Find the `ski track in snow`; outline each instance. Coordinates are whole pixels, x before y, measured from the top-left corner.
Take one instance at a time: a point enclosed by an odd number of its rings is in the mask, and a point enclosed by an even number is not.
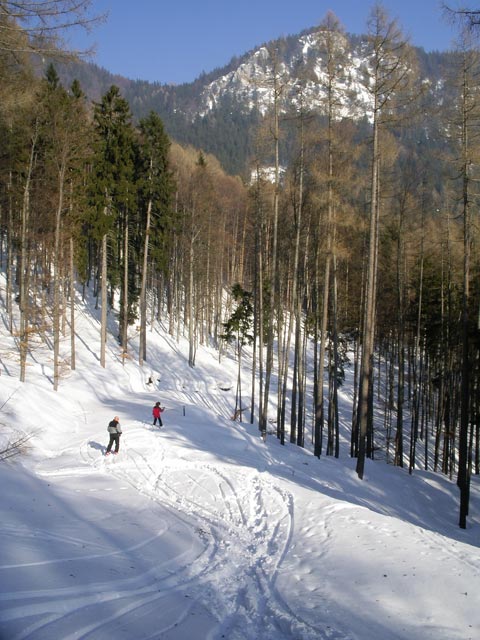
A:
[[[0,542],[15,538],[25,543],[26,554],[0,566],[0,578],[13,576],[11,591],[0,593],[0,625],[12,624],[16,634],[4,640],[109,640],[116,637],[131,640],[186,640],[194,618],[205,628],[195,628],[198,640],[355,640],[357,636],[344,631],[343,609],[333,600],[328,575],[312,572],[312,566],[330,566],[328,556],[335,553],[340,519],[347,532],[360,527],[376,534],[365,538],[367,546],[375,536],[377,549],[368,549],[372,554],[392,542],[401,547],[401,529],[389,526],[388,520],[353,502],[329,502],[328,490],[311,512],[306,504],[298,506],[289,490],[289,475],[309,489],[317,480],[277,459],[269,446],[256,456],[261,441],[229,421],[232,408],[212,372],[202,377],[196,371],[165,365],[169,378],[150,390],[141,371],[124,363],[112,341],[107,351],[117,379],[125,386],[115,391],[140,407],[151,407],[154,391],[168,406],[165,429],[158,430],[144,420],[130,420],[123,427],[120,456],[104,457],[106,430],[97,431],[99,418],[77,399],[70,415],[76,431],[91,434],[78,444],[64,448],[54,459],[46,459],[37,466],[36,474],[60,490],[83,493],[82,480],[87,476],[92,499],[98,494],[142,495],[145,499],[140,521],[120,519],[129,511],[120,505],[118,521],[114,507],[100,532],[115,534],[112,540],[85,525],[76,536],[73,524],[57,530],[12,523],[0,523]],[[215,457],[215,447],[197,447],[194,416],[202,407],[225,428],[233,430],[235,451],[230,460],[221,453]],[[443,560],[456,560],[480,574],[480,555],[468,558],[454,540],[449,546],[442,542],[441,534],[418,527],[420,558],[443,551]],[[195,449],[196,460],[182,458],[178,442],[186,446],[178,421],[185,406],[192,429],[187,446]],[[99,373],[98,402],[113,395],[112,375]],[[282,586],[293,582],[283,580],[289,571],[294,571],[299,591],[289,594]],[[28,575],[29,590],[16,589],[15,572]],[[85,567],[83,575],[69,576],[70,564],[80,565]],[[51,583],[34,582],[37,576],[49,575],[45,569],[51,569]],[[93,326],[96,322],[82,311],[78,319]],[[178,354],[176,342],[165,335],[163,340]],[[90,359],[99,357],[83,342]],[[297,609],[297,598],[310,599]],[[271,464],[279,473],[275,476],[267,472]],[[122,525],[128,530],[123,540]]]
[[[109,471],[128,483],[138,491],[170,508],[191,525],[205,544],[205,555],[211,559],[199,570],[197,559],[195,568],[197,591],[195,598],[209,609],[215,603],[212,612],[222,625],[217,634],[235,638],[258,638],[259,629],[271,630],[261,638],[306,638],[334,637],[323,635],[320,629],[314,627],[297,618],[274,588],[278,569],[290,544],[293,516],[291,495],[275,487],[256,473],[229,468],[226,472],[222,467],[180,461],[170,465],[164,453],[153,463],[135,449],[128,448],[127,464],[114,462],[115,468],[109,467]],[[228,479],[231,473],[241,473],[244,490],[240,495],[235,489],[236,483]],[[209,575],[216,588],[209,588]],[[218,590],[219,574],[223,586]],[[183,586],[180,580],[176,588]]]
[[[160,444],[159,433],[140,422],[129,424],[120,455],[106,459],[90,440],[85,440],[80,447],[81,466],[50,467],[39,471],[39,475],[49,479],[80,478],[92,472],[107,473],[157,503],[184,526],[201,550],[157,564],[153,553],[151,569],[133,577],[84,583],[80,586],[2,594],[0,600],[5,610],[0,619],[33,619],[12,640],[40,640],[60,637],[64,640],[92,640],[109,636],[113,624],[124,630],[125,622],[146,611],[166,610],[172,594],[184,593],[185,604],[171,613],[164,628],[156,628],[151,638],[158,638],[181,622],[192,607],[199,606],[209,611],[214,621],[211,638],[274,640],[285,638],[345,640],[346,636],[302,620],[290,608],[275,587],[278,572],[291,543],[294,515],[292,496],[285,490],[273,485],[267,475],[247,467],[206,462],[193,463],[176,459],[169,451],[165,440]],[[92,548],[92,541],[43,530],[33,531],[1,526],[2,535],[25,536],[75,549]],[[98,542],[95,553],[81,554],[85,563],[128,555],[159,540],[166,531],[162,528],[153,536],[143,538],[135,544],[111,551]],[[52,559],[1,566],[0,570],[21,569],[43,565],[67,564],[79,555],[60,555]],[[97,623],[81,624],[81,608],[98,608]],[[77,415],[82,423],[88,423],[88,411],[80,406]],[[34,599],[36,604],[25,605],[21,602]],[[76,629],[65,636],[65,629]]]

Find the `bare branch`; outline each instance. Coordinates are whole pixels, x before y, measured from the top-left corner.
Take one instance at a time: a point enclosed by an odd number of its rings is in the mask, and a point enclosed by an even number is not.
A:
[[[28,442],[36,433],[30,433],[28,434],[23,434],[19,435],[12,440],[10,440],[5,444],[4,444],[0,450],[0,462],[20,454],[26,451],[26,446]]]
[[[463,7],[453,8],[446,3],[442,3],[442,7],[443,13],[447,21],[451,22],[453,24],[462,24],[472,29],[480,25],[480,9],[470,9]]]
[[[82,29],[88,32],[106,19],[106,14],[98,15],[92,13],[92,0],[55,0],[21,1],[5,0],[0,3],[0,50],[11,54],[24,53],[35,53],[46,55],[58,54],[61,48],[66,55],[88,55],[91,50],[79,51],[69,50],[62,39],[65,34],[76,29]]]

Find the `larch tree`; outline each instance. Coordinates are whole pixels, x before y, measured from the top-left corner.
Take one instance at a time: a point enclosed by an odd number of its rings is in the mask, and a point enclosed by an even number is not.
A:
[[[322,296],[317,292],[317,300],[322,300],[322,310],[318,309],[316,315],[316,324],[321,326],[317,330],[320,346],[315,383],[314,395],[315,401],[314,452],[317,457],[321,455],[322,436],[325,414],[325,408],[323,386],[326,349],[330,295],[334,245],[335,226],[334,215],[335,209],[338,204],[338,184],[339,172],[336,166],[338,162],[337,144],[337,134],[335,130],[335,124],[338,119],[341,105],[341,95],[340,85],[343,79],[342,72],[345,62],[345,53],[346,47],[345,36],[338,19],[330,12],[321,24],[317,37],[317,45],[325,61],[324,72],[325,94],[323,109],[326,115],[325,150],[326,166],[324,171],[325,177],[325,201],[326,217],[324,234],[326,238]],[[322,217],[318,215],[318,225],[322,224]]]
[[[371,141],[370,158],[371,164],[369,218],[369,231],[362,334],[361,359],[359,378],[358,407],[358,452],[356,469],[359,479],[363,478],[366,455],[371,456],[370,445],[367,452],[367,434],[372,418],[374,351],[375,344],[378,250],[380,202],[381,137],[383,130],[393,123],[394,112],[399,106],[396,102],[397,96],[406,93],[413,80],[413,69],[412,51],[395,21],[391,21],[380,4],[375,4],[371,12],[368,24],[367,48],[368,66],[366,70],[366,82],[371,98]]]
[[[275,316],[277,311],[278,293],[278,235],[280,188],[280,117],[282,102],[282,97],[285,88],[282,80],[281,65],[278,51],[271,49],[269,55],[272,65],[271,89],[272,93],[272,98],[270,126],[270,132],[273,143],[273,156],[274,160],[273,173],[273,199],[272,203],[269,260],[267,267],[268,303],[265,307],[262,300],[262,307],[266,312],[263,317],[266,327],[266,343],[265,375],[263,389],[262,411],[259,421],[259,427],[264,440],[267,434],[268,409],[271,379],[273,370],[274,352]]]
[[[40,1],[24,0],[3,0],[0,4],[0,50],[9,52],[13,60],[25,54],[36,54],[42,56],[55,57],[87,53],[87,51],[69,51],[64,39],[65,34],[79,28],[87,32],[106,18],[102,15],[92,13],[93,0],[44,0]],[[21,42],[17,36],[20,31],[24,35]]]
[[[480,102],[479,98],[480,78],[480,53],[468,29],[463,29],[458,43],[459,65],[457,70],[458,102],[452,129],[457,132],[456,138],[458,151],[456,165],[457,180],[460,184],[459,211],[463,224],[463,266],[461,316],[461,358],[460,418],[458,448],[458,471],[457,482],[460,492],[459,527],[466,528],[469,506],[470,480],[472,463],[473,417],[472,412],[475,362],[478,358],[478,328],[476,321],[476,312],[472,307],[472,261],[473,227],[472,213],[479,203],[476,187],[479,177],[476,167],[480,158],[480,138],[478,133],[480,122]]]
[[[21,366],[20,379],[25,379],[26,370],[25,366],[28,347],[28,285],[27,244],[29,236],[29,223],[30,197],[38,137],[37,114],[37,84],[27,66],[13,64],[8,51],[0,51],[0,83],[2,87],[2,99],[0,103],[0,135],[3,142],[0,157],[0,177],[3,198],[0,207],[4,237],[7,243],[6,294],[6,307],[9,318],[9,331],[14,334],[13,309],[12,301],[17,295],[20,302],[21,324],[18,335]],[[24,34],[15,32],[17,39],[22,40]]]

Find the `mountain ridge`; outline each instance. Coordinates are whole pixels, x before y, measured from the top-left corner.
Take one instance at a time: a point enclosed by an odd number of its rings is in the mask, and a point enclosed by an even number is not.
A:
[[[294,35],[284,37],[262,44],[240,56],[233,56],[226,65],[202,74],[191,82],[178,85],[155,83],[114,74],[92,62],[77,62],[59,65],[58,70],[62,83],[68,87],[76,77],[89,100],[97,102],[113,83],[118,86],[130,106],[135,122],[154,110],[162,118],[168,135],[180,143],[194,146],[216,156],[229,173],[246,175],[246,166],[253,150],[255,129],[272,104],[272,56],[274,51],[281,67],[282,79],[286,87],[284,103],[289,108],[294,107],[301,80],[305,84],[304,95],[307,109],[318,113],[324,96],[321,33],[316,26]],[[365,90],[366,60],[362,50],[366,37],[340,32],[339,37],[343,39],[345,62],[341,91],[342,117],[359,121],[370,116],[369,98]],[[414,47],[420,71],[420,84],[428,85],[429,101],[437,103],[443,100],[445,69],[453,52],[426,52],[422,47]],[[305,74],[310,76],[304,81]]]

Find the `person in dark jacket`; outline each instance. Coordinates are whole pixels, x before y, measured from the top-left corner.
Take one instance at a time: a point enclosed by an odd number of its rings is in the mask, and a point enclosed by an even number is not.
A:
[[[122,431],[119,421],[119,417],[115,416],[113,420],[108,424],[107,430],[110,436],[109,443],[107,447],[106,453],[107,457],[110,454],[113,444],[115,444],[114,455],[118,454],[119,450],[120,442],[120,438]]]
[[[162,427],[163,425],[161,417],[161,413],[165,410],[160,406],[160,402],[156,402],[155,405],[152,410],[153,420],[153,425],[156,425],[158,419],[159,426]]]

